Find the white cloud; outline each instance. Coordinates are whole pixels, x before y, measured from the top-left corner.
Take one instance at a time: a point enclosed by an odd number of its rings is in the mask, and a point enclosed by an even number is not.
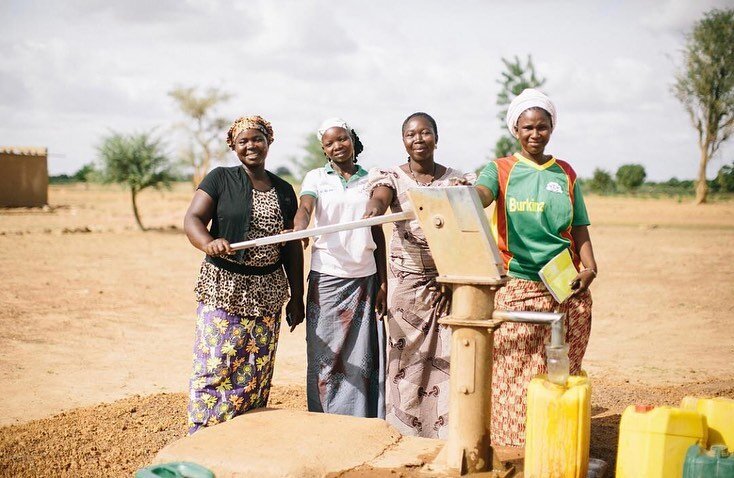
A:
[[[584,176],[597,167],[611,169],[625,162],[643,162],[650,178],[691,177],[695,174],[695,139],[685,114],[669,93],[674,58],[683,41],[675,30],[691,24],[705,9],[722,1],[707,0],[692,7],[679,1],[602,3],[577,1],[523,3],[469,1],[454,5],[436,1],[348,3],[250,0],[237,2],[209,1],[113,2],[78,0],[63,3],[13,0],[0,4],[0,15],[12,19],[0,41],[0,135],[7,143],[47,145],[52,152],[66,154],[50,161],[51,173],[75,170],[95,155],[94,147],[106,130],[143,130],[157,125],[164,131],[180,118],[167,92],[178,86],[219,87],[236,95],[219,109],[227,118],[256,112],[273,121],[277,138],[268,161],[272,167],[287,164],[288,157],[299,154],[305,137],[327,116],[345,116],[360,132],[366,146],[364,164],[383,165],[404,161],[399,128],[406,115],[421,109],[437,117],[440,133],[439,161],[469,170],[486,161],[501,130],[496,115],[500,57],[532,55],[540,74],[548,78],[545,88],[559,105],[560,126],[551,144],[555,153],[571,161]]]
[[[702,15],[705,12],[715,8],[731,8],[732,4],[730,0],[698,0],[694,1],[686,0],[647,0],[641,4],[647,7],[646,11],[641,17],[641,24],[656,32],[676,35],[687,32],[691,29],[693,25]]]

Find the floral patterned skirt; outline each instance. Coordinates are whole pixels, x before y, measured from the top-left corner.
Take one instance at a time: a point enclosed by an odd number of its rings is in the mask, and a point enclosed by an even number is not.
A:
[[[273,315],[254,317],[229,314],[225,310],[198,303],[195,345],[188,411],[188,430],[190,435],[202,427],[213,425],[232,418],[254,408],[267,406],[280,325],[280,312]]]
[[[515,323],[505,323],[495,332],[493,358],[491,440],[494,445],[509,446],[525,446],[525,430],[527,387],[533,377],[547,372],[545,347],[550,341],[550,326]],[[552,312],[557,310],[566,314],[565,324],[566,340],[569,346],[570,373],[574,375],[580,373],[582,360],[590,337],[592,301],[589,290],[571,297],[559,307],[542,282],[513,278],[496,293],[495,306],[496,310]]]

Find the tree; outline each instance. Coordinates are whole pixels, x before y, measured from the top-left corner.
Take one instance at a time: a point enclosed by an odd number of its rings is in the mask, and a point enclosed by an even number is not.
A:
[[[327,161],[322,148],[321,142],[315,134],[309,134],[306,138],[306,143],[303,148],[305,154],[299,158],[292,158],[296,172],[300,176],[296,179],[302,180],[306,173],[311,170],[322,167]]]
[[[190,135],[189,145],[181,152],[181,162],[193,168],[192,181],[195,187],[199,184],[211,167],[212,163],[221,161],[229,151],[223,136],[229,120],[215,115],[215,109],[221,103],[230,99],[231,95],[216,88],[210,88],[200,95],[195,87],[173,89],[169,94],[174,100],[179,108],[187,117],[187,121],[181,125]]]
[[[497,114],[501,124],[501,129],[506,130],[506,118],[508,107],[512,100],[521,93],[525,88],[537,88],[541,86],[545,83],[546,79],[536,76],[535,67],[529,54],[526,62],[524,66],[516,55],[513,62],[502,58],[506,71],[502,72],[502,78],[497,81],[502,87],[497,96],[497,100],[496,104],[504,108]],[[521,149],[519,143],[511,134],[507,133],[500,137],[495,146],[494,153],[496,157],[505,157]]]
[[[595,168],[592,179],[587,183],[590,190],[598,194],[608,194],[613,192],[615,188],[615,183],[610,173],[601,169]]]
[[[618,184],[628,191],[634,191],[642,185],[645,179],[646,175],[644,167],[638,164],[627,164],[619,167],[616,173],[616,180]]]
[[[72,177],[75,181],[80,182],[88,182],[92,181],[95,177],[97,172],[95,168],[93,163],[87,163],[80,168]]]
[[[718,184],[721,191],[728,192],[734,192],[734,163],[731,165],[725,165],[721,167],[717,175],[716,180]]]
[[[680,187],[681,183],[682,182],[675,177],[671,177],[667,182],[661,183],[669,187],[674,188]]]
[[[158,189],[169,186],[174,177],[171,162],[164,152],[161,141],[152,137],[151,133],[125,135],[114,132],[104,138],[98,149],[102,168],[102,180],[107,183],[119,183],[127,186],[131,192],[132,207],[136,221],[141,230],[146,230],[141,221],[136,200],[138,193],[144,189],[151,187]]]
[[[687,38],[684,54],[684,66],[676,75],[676,81],[673,87],[673,93],[681,102],[688,113],[697,132],[700,155],[695,203],[700,204],[706,202],[708,187],[706,179],[706,169],[709,161],[734,130],[734,46],[734,9],[722,10],[715,9],[705,14],[703,19],[696,23],[691,34]]]

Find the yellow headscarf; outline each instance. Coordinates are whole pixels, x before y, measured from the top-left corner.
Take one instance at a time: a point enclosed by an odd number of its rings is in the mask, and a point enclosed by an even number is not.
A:
[[[264,134],[269,144],[271,144],[274,140],[274,136],[272,127],[270,123],[259,115],[254,116],[240,117],[233,122],[228,131],[227,136],[227,143],[232,150],[234,150],[235,140],[242,131],[249,129],[254,129],[258,130]]]

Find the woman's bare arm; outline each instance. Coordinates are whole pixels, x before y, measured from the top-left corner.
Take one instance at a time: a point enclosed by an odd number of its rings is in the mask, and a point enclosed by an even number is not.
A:
[[[476,185],[475,188],[479,196],[483,206],[483,208],[487,208],[495,200],[494,195],[491,190],[484,186],[480,185]]]
[[[220,238],[216,239],[212,237],[207,228],[216,210],[216,203],[207,193],[200,189],[197,189],[184,218],[184,230],[191,244],[200,250],[211,256],[234,253],[231,248],[229,243],[226,239]]]
[[[394,193],[392,188],[385,186],[378,186],[373,191],[370,199],[367,204],[363,218],[368,218],[383,215],[392,202]]]
[[[384,231],[381,225],[371,227],[371,233],[376,245],[376,249],[374,254],[377,270],[377,274],[379,283],[375,306],[377,317],[381,319],[387,313],[387,268],[386,243]]]
[[[317,198],[310,195],[305,194],[300,197],[300,203],[294,219],[294,226],[293,231],[303,230],[307,229],[311,219],[316,204]],[[308,248],[309,238],[302,239],[304,249]]]
[[[571,233],[575,244],[576,252],[580,258],[583,265],[583,269],[577,276],[574,281],[577,285],[576,290],[581,291],[586,290],[596,277],[598,271],[598,267],[594,256],[592,244],[587,226],[572,226]]]

